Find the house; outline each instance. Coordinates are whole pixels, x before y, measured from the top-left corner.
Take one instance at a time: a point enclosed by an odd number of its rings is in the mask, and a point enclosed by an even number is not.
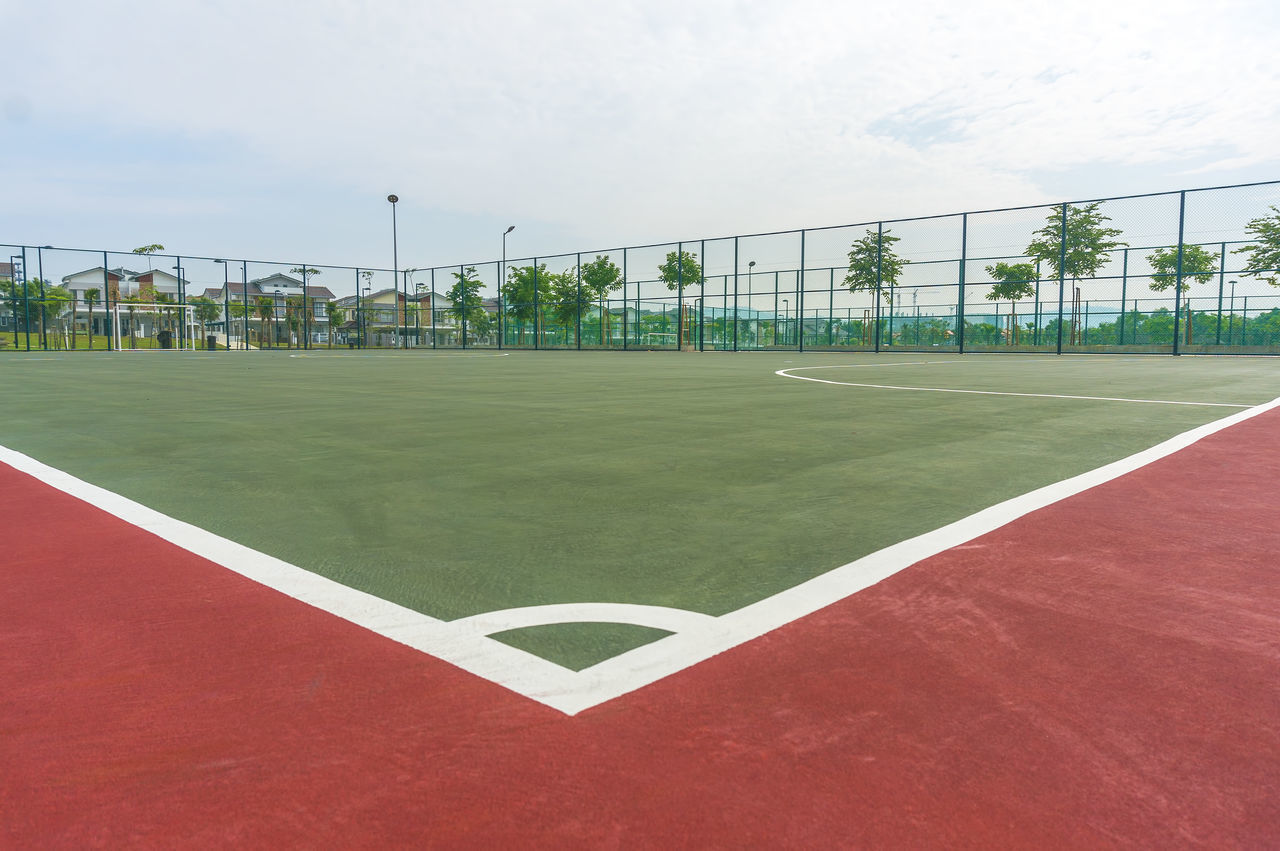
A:
[[[89,333],[91,317],[94,335],[114,333],[108,330],[111,319],[106,307],[108,297],[112,306],[122,303],[154,303],[158,301],[181,302],[188,281],[161,270],[134,271],[123,267],[108,269],[99,266],[66,275],[61,279],[62,285],[71,295],[69,315],[73,328],[78,332]],[[139,323],[133,330],[137,335],[150,336],[159,315],[139,309],[131,312],[131,321]],[[91,290],[94,294],[93,305],[87,299]]]
[[[244,282],[230,282],[221,287],[204,289],[202,296],[223,307],[222,316],[208,325],[212,330],[226,334],[232,345],[247,339],[251,345],[266,346],[299,345],[304,338],[312,343],[328,343],[330,334],[327,304],[334,300],[334,294],[326,287],[314,284],[309,277],[305,289],[302,280],[285,273],[274,274]],[[304,296],[307,304],[303,310]]]

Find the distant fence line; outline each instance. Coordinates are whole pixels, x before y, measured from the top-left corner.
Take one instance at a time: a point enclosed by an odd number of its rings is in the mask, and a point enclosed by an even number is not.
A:
[[[267,349],[281,347],[764,350],[923,350],[1027,352],[1280,353],[1280,296],[1274,264],[1280,247],[1267,242],[1280,232],[1280,181],[744,235],[411,269],[342,266],[18,245],[0,245],[0,350],[163,348]]]

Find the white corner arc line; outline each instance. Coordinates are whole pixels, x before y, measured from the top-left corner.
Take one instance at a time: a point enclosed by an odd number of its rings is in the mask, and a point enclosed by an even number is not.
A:
[[[1060,394],[1026,393],[947,388],[902,386],[881,384],[846,382],[789,374],[794,370],[837,367],[827,366],[825,367],[796,367],[774,371],[776,375],[791,379],[836,385],[865,388],[905,391],[1038,398],[1099,401],[1129,403],[1173,405],[1205,407],[1218,407],[1246,409],[1254,406],[1246,404],[1220,403],[1190,401],[1160,400]],[[899,365],[919,365],[903,363]]]
[[[571,623],[613,623],[640,626],[676,633],[699,629],[716,620],[714,616],[671,607],[618,603],[567,603],[514,608],[483,613],[451,621],[443,628],[456,635],[491,635],[498,632],[535,626]]]
[[[1155,446],[1096,469],[1024,494],[922,535],[885,548],[719,618],[662,607],[643,607],[629,614],[653,620],[653,609],[662,609],[680,629],[673,634],[576,672],[495,640],[351,588],[166,515],[0,445],[0,461],[216,564],[379,634],[429,654],[570,716],[655,682],[863,590],[921,560],[978,537],[1027,514],[1146,466],[1240,422],[1280,407],[1280,398],[1181,433]],[[548,608],[567,619],[575,605],[591,612],[593,603],[546,607],[529,607],[527,617],[546,618]],[[595,613],[628,616],[613,604],[600,604]],[[514,622],[516,610],[506,610],[500,622]]]

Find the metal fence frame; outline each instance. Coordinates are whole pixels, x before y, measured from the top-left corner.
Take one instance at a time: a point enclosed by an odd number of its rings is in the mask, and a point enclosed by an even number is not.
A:
[[[1263,182],[916,217],[509,259],[493,260],[413,269],[337,266],[323,268],[354,273],[354,299],[344,343],[351,348],[486,348],[739,351],[750,350],[914,351],[1104,352],[1117,350],[1152,353],[1280,354],[1280,337],[1248,346],[1249,293],[1237,320],[1234,279],[1229,306],[1224,297],[1228,248],[1249,243],[1238,238],[1186,243],[1188,198],[1238,190],[1280,187],[1280,181]],[[966,298],[992,283],[967,281],[971,264],[1029,258],[1024,254],[970,256],[970,224],[977,217],[1045,210],[1069,224],[1072,211],[1089,204],[1177,198],[1177,244],[1110,249],[1108,263],[1120,256],[1121,275],[1098,275],[1073,281],[1069,300],[1066,267],[1069,228],[1062,225],[1058,277],[1042,278],[1037,260],[1034,298],[1009,299],[1010,313],[967,311]],[[48,350],[51,346],[43,258],[46,251],[77,252],[101,258],[103,311],[108,314],[125,300],[112,297],[110,254],[138,253],[9,244],[11,286],[9,299],[0,299],[0,337],[15,350]],[[959,223],[959,255],[908,262],[919,268],[937,265],[943,282],[911,285],[914,311],[903,313],[890,279],[887,310],[881,256],[892,227],[950,221]],[[876,235],[876,282],[865,293],[870,305],[836,307],[836,296],[851,293],[837,278],[844,266],[806,264],[806,240],[835,230]],[[496,296],[478,306],[466,300],[440,309],[435,298],[437,273],[460,280],[483,268],[502,283],[514,268],[532,269],[532,302],[511,303],[496,285]],[[179,289],[177,305],[191,305],[183,277],[184,261],[222,264],[222,325],[231,348],[233,286],[242,285],[241,348],[250,348],[249,264],[283,266],[280,262],[156,254],[173,260]],[[1184,274],[1183,255],[1192,247],[1218,253],[1216,310],[1200,311],[1198,326],[1212,313],[1213,342],[1195,342],[1193,298],[1184,292],[1185,278],[1203,279],[1203,273]],[[1130,298],[1129,281],[1160,276],[1130,273],[1130,253],[1177,249],[1171,295]],[[591,303],[582,301],[582,256],[621,258],[620,294]],[[798,240],[798,264],[757,272],[755,259],[742,272],[742,242],[784,238]],[[316,309],[308,295],[310,266],[303,262],[289,271],[301,270],[302,310],[272,303],[273,338],[279,336],[278,314],[301,325],[298,346],[311,349]],[[668,264],[675,257],[675,279],[628,278],[628,265],[637,254],[667,251]],[[387,306],[362,302],[360,282],[374,272],[391,274],[396,296],[386,323]],[[1112,341],[1089,343],[1091,304],[1101,301],[1116,319]],[[1171,320],[1171,337],[1163,342],[1139,341],[1138,322],[1154,317]],[[707,243],[732,249],[732,271],[707,275]],[[1081,285],[1119,281],[1120,298],[1082,300]],[[1253,295],[1256,320],[1280,311],[1280,291]],[[428,306],[414,305],[410,276],[421,271],[430,275]],[[922,289],[940,295],[947,312],[922,314],[915,300]],[[576,292],[569,302],[551,302],[549,282],[563,284],[576,273]],[[1031,343],[1022,342],[1017,308],[1029,305],[1033,319],[1026,327]],[[552,260],[571,262],[563,274],[543,271]],[[755,290],[760,275],[772,275],[773,289]],[[930,343],[921,343],[922,318],[930,324]],[[751,306],[772,294],[772,311]],[[1255,276],[1276,270],[1239,270],[1230,274]],[[805,306],[806,295],[827,300],[825,305]],[[241,282],[230,281],[230,267],[240,265]],[[809,279],[827,279],[826,288],[809,288]],[[185,322],[179,329],[179,348],[187,344]],[[259,343],[265,343],[265,318],[260,321]],[[72,307],[73,327],[79,314],[78,302]],[[330,346],[339,332],[328,328]],[[1269,299],[1271,312],[1256,306]],[[109,327],[106,350],[114,348]]]

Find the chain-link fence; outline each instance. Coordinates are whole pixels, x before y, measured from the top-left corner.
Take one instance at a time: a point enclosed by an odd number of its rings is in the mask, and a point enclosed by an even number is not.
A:
[[[127,253],[0,244],[0,348],[12,350],[375,348],[681,349],[706,351],[789,350],[1011,352],[1280,353],[1280,182],[1264,183],[689,241],[439,267],[396,270],[165,255],[157,245]]]

